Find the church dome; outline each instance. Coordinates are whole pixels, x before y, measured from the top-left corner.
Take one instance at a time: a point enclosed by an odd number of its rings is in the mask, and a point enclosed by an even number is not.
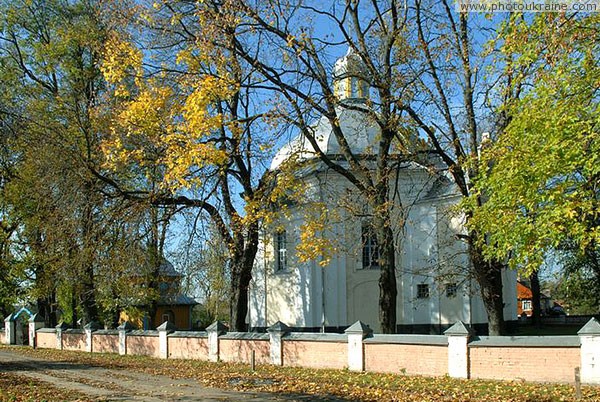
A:
[[[371,154],[376,147],[376,142],[379,138],[380,128],[369,114],[365,102],[368,96],[368,74],[366,66],[359,55],[350,47],[346,55],[338,59],[335,64],[332,72],[334,88],[334,93],[341,103],[336,109],[340,128],[344,135],[353,154],[358,155],[364,155]],[[302,161],[318,157],[317,153],[305,136],[301,134],[282,147],[275,156],[269,170],[276,170],[286,160],[293,156],[299,161]],[[341,151],[330,122],[326,117],[322,117],[308,129],[313,130],[319,149],[327,155],[342,155]],[[348,104],[352,104],[352,108],[344,107]]]
[[[369,76],[367,67],[359,55],[355,52],[353,48],[349,47],[346,55],[338,59],[334,65],[332,75],[334,80],[339,80],[348,77],[358,77],[366,80]]]

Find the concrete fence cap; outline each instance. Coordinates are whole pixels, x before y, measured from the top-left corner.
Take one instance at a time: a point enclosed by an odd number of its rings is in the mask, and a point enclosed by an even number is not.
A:
[[[15,321],[14,315],[12,313],[8,315],[4,320],[6,322],[11,322]]]
[[[468,336],[472,335],[472,333],[471,329],[466,326],[462,321],[458,321],[444,332],[444,335],[449,336]]]
[[[277,321],[277,322],[268,328],[267,327],[267,331],[270,333],[288,333],[290,332],[290,328],[285,324],[280,321]]]
[[[600,335],[600,322],[594,317],[593,317],[578,331],[578,335]]]
[[[371,328],[366,324],[359,320],[346,329],[345,332],[347,334],[360,334],[367,335],[372,333],[373,332]]]
[[[128,321],[124,321],[122,324],[117,327],[118,330],[123,331],[130,331],[134,329],[133,325],[129,322]]]
[[[169,321],[165,321],[164,323],[157,327],[158,332],[159,331],[163,331],[172,332],[176,330],[177,329],[175,325],[171,322]]]
[[[60,323],[55,327],[57,330],[61,330],[62,331],[68,329],[69,327],[66,323],[62,322]]]
[[[227,332],[228,328],[223,322],[219,321],[216,321],[205,329],[208,332],[215,332],[218,334],[222,334]]]
[[[43,316],[39,313],[36,313],[32,315],[29,320],[30,323],[41,323],[45,321]]]

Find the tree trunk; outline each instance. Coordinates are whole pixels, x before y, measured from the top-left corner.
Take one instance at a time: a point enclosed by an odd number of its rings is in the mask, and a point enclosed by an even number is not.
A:
[[[248,308],[248,286],[244,286],[240,280],[236,281],[232,281],[230,296],[230,322],[232,331],[240,332],[244,332],[247,330],[246,319]]]
[[[161,322],[156,322],[156,314],[158,310],[158,301],[162,296],[160,293],[160,282],[168,279],[166,278],[161,278],[160,268],[162,263],[162,259],[158,257],[156,250],[151,253],[150,259],[150,263],[153,267],[151,274],[151,277],[148,283],[148,289],[151,293],[151,299],[145,311],[148,317],[148,329],[154,329],[162,324]]]
[[[385,226],[381,230],[383,240],[380,252],[380,267],[381,271],[379,281],[380,296],[379,301],[379,315],[381,330],[383,334],[391,334],[396,333],[396,314],[397,286],[395,272],[395,250],[392,231],[389,226]]]
[[[162,324],[163,323],[157,323],[155,317],[158,310],[158,303],[156,299],[153,299],[148,306],[146,313],[148,316],[148,329],[152,330],[153,329]],[[153,286],[152,284],[151,287]]]
[[[476,234],[470,235],[469,252],[473,267],[474,275],[478,283],[484,305],[488,318],[488,327],[489,335],[494,336],[504,335],[506,331],[505,326],[503,311],[504,306],[502,292],[502,269],[504,265],[497,261],[491,262],[486,262],[483,257],[482,250],[475,244]]]
[[[93,194],[94,188],[92,182],[85,182],[85,196],[86,202],[82,216],[83,242],[83,246],[80,252],[84,256],[82,271],[81,304],[83,315],[83,321],[84,325],[92,321],[98,321],[98,307],[96,303],[95,292],[94,263],[96,256],[95,231],[96,227],[94,215],[94,199]]]
[[[248,291],[252,277],[252,268],[254,265],[254,257],[236,262],[232,260],[231,275],[231,292],[229,298],[229,308],[231,328],[232,331],[242,332],[247,331],[246,317],[248,314]],[[256,256],[256,246],[254,253]]]
[[[55,327],[58,323],[55,309],[55,301],[56,299],[54,290],[50,295],[43,297],[37,298],[37,308],[39,313],[41,313],[45,321],[45,325],[51,328]]]
[[[95,297],[95,293],[94,276],[92,264],[88,264],[85,274],[85,278],[82,285],[81,304],[83,312],[83,325],[93,321],[98,321],[98,308]]]
[[[387,179],[382,180],[378,189],[377,201],[373,206],[374,211],[373,228],[375,232],[379,248],[379,260],[380,270],[379,287],[380,291],[379,304],[379,319],[382,333],[387,334],[391,334],[396,333],[396,313],[397,287],[395,271],[395,252],[394,237],[391,225],[390,209],[385,207],[388,195]]]
[[[529,278],[530,280],[532,295],[532,322],[534,326],[539,327],[541,326],[541,307],[540,288],[540,284],[537,270],[532,272]]]
[[[250,282],[252,278],[252,271],[256,254],[258,250],[258,224],[254,223],[249,225],[247,232],[247,237],[241,236],[236,237],[237,246],[236,250],[244,250],[240,253],[233,253],[232,259],[230,304],[230,321],[233,331],[243,332],[247,330],[246,318],[248,311],[248,294]]]
[[[247,330],[246,318],[248,311],[248,297],[249,285],[252,278],[251,273],[254,259],[253,258],[249,260],[244,260],[237,262],[232,261],[232,276],[230,298],[230,322],[232,327],[231,330],[239,332],[243,332]]]
[[[71,327],[73,328],[77,328],[77,323],[78,319],[77,310],[78,303],[77,302],[77,293],[76,286],[72,286],[71,295]]]

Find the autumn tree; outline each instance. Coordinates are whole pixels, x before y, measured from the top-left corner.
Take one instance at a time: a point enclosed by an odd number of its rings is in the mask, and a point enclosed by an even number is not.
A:
[[[482,140],[481,125],[485,121],[490,130],[502,131],[501,115],[494,119],[496,105],[507,100],[499,96],[491,95],[498,81],[510,80],[510,75],[492,71],[492,79],[484,79],[482,72],[493,67],[483,44],[497,21],[488,22],[482,15],[457,14],[451,3],[446,1],[377,2],[345,1],[326,5],[308,2],[285,2],[273,0],[266,2],[215,1],[203,3],[204,29],[213,32],[213,41],[221,47],[231,49],[235,55],[260,73],[269,84],[272,96],[282,103],[280,118],[296,126],[325,165],[347,179],[362,195],[373,211],[374,230],[382,252],[380,258],[380,322],[384,332],[394,332],[396,327],[396,249],[390,224],[395,206],[390,197],[390,180],[395,158],[416,161],[428,167],[432,163],[422,156],[427,151],[437,157],[452,176],[461,196],[467,198],[475,194],[471,182],[477,175],[477,164],[468,164],[469,160],[477,159]],[[365,66],[363,77],[372,86],[368,116],[382,131],[369,159],[353,154],[338,123],[340,111],[357,107],[336,98],[331,78],[332,53],[340,54],[348,46]],[[503,333],[502,260],[484,258],[481,240],[485,235],[473,229],[461,237],[468,247],[474,277],[478,283],[488,316],[490,334]],[[310,126],[315,115],[326,116],[341,150],[340,160],[333,160],[320,149]],[[238,23],[234,28],[222,21],[237,17]],[[426,151],[415,139],[427,139],[428,146]],[[506,99],[519,95],[507,92]],[[466,211],[466,219],[470,220],[472,212]],[[483,28],[475,33],[481,23]],[[482,101],[489,94],[487,103]]]
[[[294,125],[307,140],[326,166],[347,179],[360,192],[372,211],[374,232],[380,249],[379,264],[381,268],[380,286],[380,321],[383,332],[396,332],[396,250],[391,222],[394,203],[390,202],[390,184],[395,164],[390,154],[402,155],[410,146],[409,131],[403,123],[397,96],[405,96],[398,89],[406,85],[399,66],[406,62],[411,54],[401,49],[405,36],[407,10],[396,4],[382,4],[382,8],[373,7],[363,16],[364,7],[348,3],[325,9],[310,4],[270,2],[258,6],[245,2],[208,2],[202,11],[206,21],[214,22],[219,33],[214,40],[221,47],[229,49],[246,64],[256,69],[270,85],[272,97],[280,100],[280,112],[275,117]],[[335,42],[343,44],[344,52],[348,47],[364,64],[363,76],[358,78],[370,83],[375,88],[370,105],[363,110],[367,119],[374,121],[380,131],[379,141],[369,158],[354,154],[338,122],[341,111],[362,106],[339,102],[331,85],[331,60],[326,56],[335,46]],[[341,162],[330,157],[319,146],[311,127],[312,119],[319,114],[329,120],[340,150]],[[314,27],[323,23],[335,31],[334,37],[315,32]],[[237,26],[223,29],[222,20],[238,15],[240,22]]]
[[[229,304],[232,329],[245,331],[249,282],[258,244],[259,220],[265,198],[263,171],[259,164],[265,149],[274,140],[255,134],[264,130],[263,118],[266,111],[253,103],[257,79],[253,68],[239,64],[235,55],[225,48],[215,47],[211,40],[198,34],[203,20],[193,2],[165,2],[137,9],[136,17],[128,21],[127,28],[113,31],[106,49],[102,67],[104,76],[111,86],[112,106],[101,111],[106,121],[110,122],[109,136],[102,144],[106,160],[105,166],[113,173],[97,175],[111,186],[115,195],[157,206],[171,206],[196,209],[209,219],[228,252],[230,275]],[[223,21],[231,27],[235,20]]]
[[[121,241],[135,243],[138,232],[134,224],[126,231],[117,229],[131,212],[127,203],[110,199],[105,192],[105,183],[98,179],[91,168],[101,163],[100,141],[102,132],[93,113],[104,87],[98,61],[104,46],[106,23],[100,16],[101,2],[34,1],[2,3],[0,49],[0,86],[2,90],[1,118],[7,158],[12,164],[9,174],[3,175],[2,201],[9,206],[7,214],[16,226],[10,240],[14,263],[22,267],[23,283],[31,286],[28,296],[37,301],[38,309],[51,324],[56,324],[57,303],[61,300],[63,309],[71,313],[65,318],[75,324],[81,313],[84,322],[97,320],[103,307],[98,301],[99,284],[109,285],[110,281],[102,270],[117,259],[116,254],[119,250],[132,259],[136,256],[135,252],[118,247],[114,237],[117,232]]]
[[[597,15],[550,15],[536,15],[533,19],[513,18],[502,32],[503,52],[516,55],[510,68],[526,68],[535,74],[520,77],[512,83],[512,87],[526,83],[530,89],[519,99],[504,106],[511,118],[502,136],[486,149],[482,159],[491,168],[480,172],[477,183],[480,194],[485,194],[487,201],[481,208],[476,209],[471,224],[478,230],[489,234],[485,243],[481,242],[486,259],[510,259],[510,264],[526,273],[534,271],[542,264],[548,252],[564,250],[574,258],[568,265],[566,274],[574,279],[581,274],[586,276],[594,272],[594,257],[598,251],[600,236],[598,200],[600,184],[598,133],[597,123],[599,114],[597,92],[600,69],[598,63],[599,47],[598,43],[599,21]],[[582,269],[579,274],[572,269],[580,261]]]

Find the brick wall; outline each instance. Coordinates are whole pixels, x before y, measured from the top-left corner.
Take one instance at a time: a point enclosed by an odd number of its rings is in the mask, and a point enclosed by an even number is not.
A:
[[[85,333],[81,332],[75,333],[63,332],[62,335],[63,349],[65,350],[84,351],[86,347],[86,337]]]
[[[364,343],[365,363],[365,371],[403,373],[413,375],[419,375],[442,376],[448,374],[448,355],[446,346],[430,345],[398,344],[384,344]]]
[[[235,362],[250,363],[252,350],[255,351],[255,363],[265,364],[270,363],[270,344],[268,340],[253,340],[231,339],[219,339],[219,352],[220,360],[227,362]]]
[[[159,357],[159,341],[158,336],[132,335],[128,335],[127,338],[127,355],[143,355],[155,357]]]
[[[321,342],[317,341],[287,340],[284,337],[283,348],[283,361],[284,366],[298,366],[316,368],[322,368],[343,369],[348,366],[347,347],[347,343],[337,342]]]
[[[208,360],[208,347],[207,338],[193,337],[180,337],[168,336],[168,358],[185,359]]]
[[[93,332],[92,336],[93,352],[98,353],[118,353],[119,336],[114,334],[94,334]]]
[[[249,363],[254,350],[256,364],[268,364],[281,361],[284,366],[296,366],[314,368],[365,370],[371,372],[401,373],[411,375],[440,376],[449,375],[459,378],[472,378],[506,380],[523,379],[529,381],[560,382],[573,382],[574,367],[582,367],[582,380],[587,383],[600,383],[600,376],[593,370],[600,357],[599,341],[589,342],[587,338],[598,339],[600,335],[590,331],[600,330],[600,324],[594,321],[587,325],[581,336],[482,337],[473,338],[467,344],[468,336],[460,332],[449,332],[448,337],[439,335],[368,335],[368,331],[364,333],[348,331],[349,335],[313,333],[290,333],[279,330],[270,334],[224,332],[221,325],[215,332],[186,332],[132,331],[120,332],[126,339],[127,354],[168,358],[210,360]],[[92,333],[93,352],[119,353],[120,336],[118,331],[100,330]],[[86,334],[79,330],[67,330],[62,332],[62,348],[69,350],[86,350]],[[37,330],[37,346],[41,348],[58,348],[56,330],[52,328]],[[582,356],[580,344],[586,350]],[[281,345],[281,360],[278,352]]]
[[[40,348],[56,348],[57,346],[57,342],[56,333],[54,332],[47,332],[37,331],[36,334],[37,347]]]
[[[558,382],[568,382],[574,378],[574,369],[581,364],[579,347],[513,347],[492,346],[488,347],[469,347],[471,378],[496,379],[521,379],[529,381]]]

